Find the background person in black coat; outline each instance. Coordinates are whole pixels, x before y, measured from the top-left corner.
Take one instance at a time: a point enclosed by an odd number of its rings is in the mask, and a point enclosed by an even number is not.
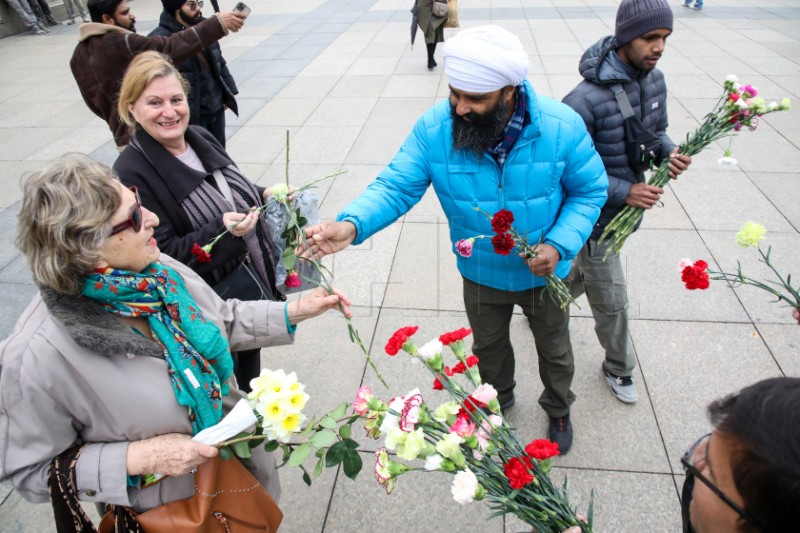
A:
[[[210,132],[224,147],[226,143],[225,130],[225,109],[230,108],[238,117],[238,108],[235,98],[239,91],[222,55],[220,45],[216,42],[194,56],[176,65],[191,87],[188,97],[192,125],[201,126]],[[148,36],[169,36],[205,20],[202,14],[203,0],[161,0],[164,10],[161,14],[158,26]]]

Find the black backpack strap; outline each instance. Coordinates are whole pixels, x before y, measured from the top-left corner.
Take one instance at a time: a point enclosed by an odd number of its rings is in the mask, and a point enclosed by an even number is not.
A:
[[[623,119],[624,120],[634,115],[631,105],[626,92],[621,84],[615,84],[610,86],[618,103],[619,108],[621,112]]]

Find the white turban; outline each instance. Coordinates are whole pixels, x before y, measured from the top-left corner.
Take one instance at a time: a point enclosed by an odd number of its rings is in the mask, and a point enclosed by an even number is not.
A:
[[[487,25],[464,30],[445,42],[443,53],[445,64],[445,71],[453,88],[470,93],[489,93],[507,86],[517,86],[526,78],[529,66],[529,60],[518,37],[503,28],[492,25]]]

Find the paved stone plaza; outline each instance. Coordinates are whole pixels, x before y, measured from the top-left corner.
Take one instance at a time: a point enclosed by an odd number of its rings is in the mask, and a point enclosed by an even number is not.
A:
[[[573,313],[571,332],[576,361],[574,419],[576,439],[571,453],[555,460],[555,477],[569,479],[572,501],[583,511],[594,489],[597,532],[680,532],[681,452],[709,427],[703,408],[711,400],[757,380],[777,375],[800,376],[800,330],[786,307],[773,304],[764,293],[714,282],[708,292],[685,291],[675,267],[682,257],[703,258],[726,271],[735,271],[737,258],[749,274],[767,276],[752,252],[736,247],[734,234],[747,219],[766,225],[776,267],[800,275],[800,0],[708,0],[702,12],[683,8],[674,0],[675,31],[659,66],[667,75],[672,138],[679,142],[713,107],[728,73],[758,87],[767,101],[789,96],[797,109],[765,118],[755,133],[743,133],[732,145],[739,167],[718,166],[726,142],[697,156],[690,171],[666,190],[663,208],[654,209],[624,250],[631,305],[631,333],[639,364],[635,374],[641,401],[627,406],[613,398],[599,375],[602,356],[585,299]],[[398,149],[419,114],[449,93],[438,47],[439,69],[427,71],[423,38],[409,47],[410,0],[247,0],[253,11],[243,30],[220,43],[239,88],[240,117],[228,116],[228,152],[250,178],[266,186],[284,178],[286,129],[291,133],[290,176],[296,186],[341,169],[348,172],[319,187],[322,219],[331,219],[375,177]],[[338,284],[356,303],[354,322],[391,388],[383,390],[348,337],[343,321],[332,314],[301,325],[294,346],[263,351],[263,365],[296,372],[312,397],[306,413],[320,413],[352,398],[360,384],[370,384],[384,399],[419,386],[432,402],[427,371],[403,357],[388,358],[382,351],[387,337],[401,325],[420,324],[420,342],[467,324],[445,219],[431,191],[406,217],[364,244],[326,259]],[[106,124],[85,107],[67,65],[79,33],[78,25],[55,27],[48,36],[22,34],[0,40],[0,278],[5,302],[0,309],[0,333],[5,336],[35,290],[24,260],[13,245],[20,196],[19,177],[65,151],[82,151],[110,164],[117,155]],[[387,497],[371,473],[376,442],[361,438],[365,469],[355,483],[336,470],[327,471],[308,489],[297,470],[282,470],[284,532],[520,532],[526,526],[513,518],[487,520],[490,512],[481,502],[462,507],[451,499],[449,475],[413,473],[400,478],[394,493]],[[577,66],[582,50],[613,30],[617,0],[460,0],[462,28],[493,23],[517,33],[531,56],[530,79],[538,93],[561,99],[579,80]],[[517,358],[517,403],[508,416],[523,441],[546,436],[547,418],[536,402],[541,389],[531,334],[521,313],[511,323]],[[30,505],[6,484],[0,486],[0,531],[53,532],[50,505]],[[159,0],[132,1],[139,33],[146,34],[155,26],[161,7]],[[222,8],[232,8],[234,0],[221,0]]]

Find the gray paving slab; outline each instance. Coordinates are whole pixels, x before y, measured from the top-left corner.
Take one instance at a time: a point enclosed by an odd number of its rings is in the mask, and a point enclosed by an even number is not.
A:
[[[800,376],[800,332],[787,311],[751,288],[732,288],[716,281],[708,291],[685,291],[676,268],[679,259],[688,256],[731,269],[740,258],[748,272],[765,276],[762,266],[732,241],[741,223],[748,218],[767,225],[776,261],[786,273],[799,264],[800,234],[800,130],[793,112],[765,118],[756,132],[739,135],[733,146],[738,167],[722,167],[716,163],[727,143],[720,143],[694,158],[692,169],[665,189],[662,208],[652,209],[623,252],[631,305],[631,337],[640,365],[634,373],[641,398],[635,406],[623,405],[612,398],[598,372],[602,355],[585,300],[572,313],[571,333],[576,360],[575,448],[556,462],[555,476],[569,475],[574,503],[583,509],[595,489],[597,531],[680,531],[677,487],[683,482],[677,458],[692,438],[709,427],[703,411],[708,401],[764,377],[782,374]],[[240,117],[228,114],[228,151],[247,176],[265,186],[284,180],[286,129],[291,135],[290,181],[298,185],[343,168],[349,172],[318,186],[321,219],[330,220],[372,181],[403,143],[418,116],[449,92],[443,67],[427,72],[423,40],[409,47],[410,0],[250,0],[253,12],[244,30],[220,42],[239,89]],[[430,190],[406,216],[371,239],[323,261],[355,304],[353,321],[391,387],[383,390],[347,337],[341,320],[332,316],[301,324],[295,346],[262,351],[263,365],[295,370],[311,393],[310,410],[324,410],[349,399],[362,382],[390,394],[402,394],[417,386],[434,402],[429,376],[422,366],[384,355],[383,345],[396,327],[417,322],[423,339],[466,325],[459,278],[439,203]],[[21,35],[0,39],[0,241],[0,286],[7,298],[0,314],[0,336],[6,335],[35,291],[26,267],[13,244],[22,173],[37,169],[62,151],[81,150],[110,165],[118,155],[106,125],[85,108],[68,66],[78,26],[62,26],[45,36]],[[713,0],[700,12],[681,8],[674,0],[675,28],[660,64],[669,85],[670,134],[676,141],[695,128],[714,103],[727,73],[757,86],[767,99],[800,98],[800,4],[795,0]],[[485,521],[489,511],[480,503],[461,508],[449,496],[449,476],[411,475],[401,480],[395,493],[387,497],[374,482],[371,469],[376,441],[363,441],[364,471],[356,483],[331,469],[308,489],[296,471],[283,470],[285,532],[379,531],[525,531],[529,528],[510,518]],[[580,79],[576,68],[583,49],[612,31],[618,0],[460,0],[461,28],[493,22],[517,34],[530,55],[529,77],[539,93],[561,99]],[[517,356],[517,405],[508,415],[523,440],[545,435],[548,420],[536,403],[541,387],[533,342],[525,317],[514,314],[511,333]],[[0,484],[0,531],[53,531],[50,506],[28,504],[6,485]],[[140,34],[155,27],[162,5],[155,0],[133,2]],[[431,508],[431,521],[408,520],[408,509]],[[446,40],[459,31],[447,29]]]

